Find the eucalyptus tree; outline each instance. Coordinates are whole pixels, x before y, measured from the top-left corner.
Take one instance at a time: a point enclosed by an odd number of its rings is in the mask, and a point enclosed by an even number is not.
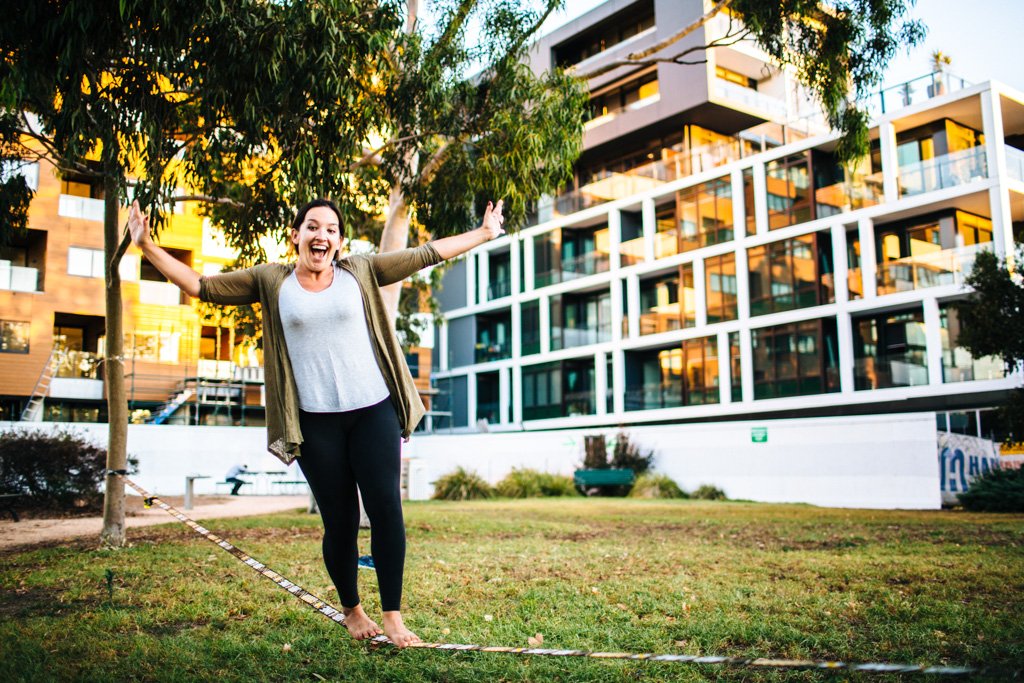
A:
[[[395,3],[372,0],[264,1],[169,0],[165,2],[52,0],[48,2],[22,2],[0,22],[0,155],[5,161],[38,160],[103,187],[106,296],[105,374],[109,420],[108,471],[125,469],[127,410],[124,385],[122,307],[118,264],[129,243],[119,224],[119,207],[133,197],[152,210],[153,225],[159,227],[170,202],[187,198],[226,208],[236,235],[255,235],[279,229],[297,198],[350,193],[352,177],[345,171],[381,118],[380,78],[387,78],[392,39],[400,30],[401,10]],[[110,545],[124,544],[124,485],[121,477],[107,476],[102,541]],[[5,228],[22,227],[29,192],[23,182],[10,178],[0,188]],[[254,251],[251,242],[235,239],[246,254]],[[181,186],[190,188],[187,197],[177,193]]]

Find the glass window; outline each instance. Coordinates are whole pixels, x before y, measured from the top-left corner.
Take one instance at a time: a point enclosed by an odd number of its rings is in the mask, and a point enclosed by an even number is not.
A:
[[[105,276],[104,271],[104,254],[103,250],[91,249],[75,247],[70,247],[68,251],[68,274],[78,276],[102,278]]]
[[[737,319],[737,287],[735,261],[735,253],[728,253],[720,256],[708,257],[705,261],[707,324]]]
[[[834,301],[833,269],[831,262],[831,237],[829,233],[823,232],[750,248],[748,254],[751,316],[819,305]]]
[[[405,359],[411,375],[415,378],[420,377],[420,356],[418,352],[413,352],[405,354]]]
[[[762,399],[836,392],[839,388],[838,361],[838,343],[835,319],[829,318],[788,324],[752,330],[754,385],[754,399]]]
[[[742,376],[741,353],[740,337],[739,332],[730,332],[728,336],[730,359],[730,369],[731,401],[738,402],[742,401]]]
[[[601,292],[582,294],[564,294],[550,297],[550,317],[551,349],[555,350],[609,341],[611,337],[611,297],[609,289]]]
[[[679,192],[679,206],[681,239],[680,248],[685,251],[724,242],[733,239],[733,225],[731,180],[727,177],[702,183]]]
[[[523,302],[520,309],[521,315],[520,319],[521,323],[521,355],[524,356],[539,353],[540,349],[540,324],[539,315],[540,309],[538,300],[530,300],[532,301]]]
[[[625,353],[626,371],[626,386],[624,408],[628,411],[678,407],[683,405],[684,386],[683,375],[683,350],[679,347],[663,349],[653,349]]]
[[[476,316],[477,337],[475,347],[475,362],[486,362],[511,358],[511,311],[506,311],[500,313]]]
[[[590,117],[594,118],[622,111],[634,103],[656,95],[659,91],[659,87],[656,70],[631,81],[621,86],[592,97],[590,101]]]
[[[561,373],[557,362],[522,367],[523,416],[524,420],[543,419],[561,416]]]
[[[926,345],[923,310],[887,313],[853,320],[853,333],[855,364],[855,387],[858,391],[893,387],[926,385],[928,380]]]
[[[683,401],[684,405],[694,405],[716,403],[720,401],[717,344],[717,337],[704,337],[706,338],[683,340],[682,347],[684,374]]]
[[[968,351],[957,343],[961,327],[958,312],[952,303],[942,303],[940,307],[941,336],[943,356],[943,381],[947,383],[954,382],[978,380],[999,379],[1005,377],[1005,365],[999,357],[988,356],[975,359]]]
[[[677,210],[675,205],[658,208],[656,212],[655,258],[659,259],[680,253],[680,232],[677,217]]]
[[[497,372],[490,372],[477,374],[477,409],[476,416],[477,420],[485,420],[490,424],[500,424],[500,401],[499,376]]]
[[[846,236],[847,252],[847,285],[850,300],[859,299],[863,297],[863,281],[861,267],[861,252],[859,240],[859,233],[857,229],[847,230]]]
[[[10,321],[0,320],[0,352],[7,353],[17,353],[28,354],[30,341],[30,322]]]
[[[809,163],[807,152],[769,162],[766,167],[766,179],[769,229],[777,229],[812,220],[813,214],[810,193]]]
[[[645,335],[681,329],[695,326],[695,298],[692,263],[680,265],[678,270],[666,275],[640,281],[640,334]]]

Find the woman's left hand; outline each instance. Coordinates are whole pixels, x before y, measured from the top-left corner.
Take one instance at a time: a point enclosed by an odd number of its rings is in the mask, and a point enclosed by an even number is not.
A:
[[[489,202],[485,210],[480,230],[485,232],[488,241],[496,238],[506,233],[502,227],[504,220],[502,213],[503,200],[498,200],[496,205]]]

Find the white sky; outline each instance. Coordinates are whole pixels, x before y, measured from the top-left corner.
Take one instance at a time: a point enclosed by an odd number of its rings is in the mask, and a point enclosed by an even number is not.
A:
[[[1024,1],[1020,0],[918,0],[911,12],[912,17],[923,21],[928,28],[928,34],[922,43],[908,54],[900,54],[890,66],[883,82],[885,86],[894,85],[931,72],[930,55],[936,48],[953,58],[949,71],[973,83],[997,79],[1024,92]],[[550,18],[543,30],[547,33],[601,4],[605,0],[566,0],[565,10]]]

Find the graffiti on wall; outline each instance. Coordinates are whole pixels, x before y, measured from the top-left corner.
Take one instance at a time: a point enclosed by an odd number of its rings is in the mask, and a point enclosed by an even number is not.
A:
[[[1001,465],[998,447],[990,440],[964,435],[945,432],[938,432],[938,451],[940,488],[943,504],[958,504],[957,494],[966,491],[972,480],[993,469],[999,469]]]

